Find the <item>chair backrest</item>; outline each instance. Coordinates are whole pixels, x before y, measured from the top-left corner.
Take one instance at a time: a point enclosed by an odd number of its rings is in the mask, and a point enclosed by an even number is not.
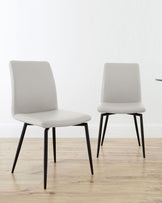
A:
[[[104,68],[103,81],[102,86],[101,101],[102,103],[106,102],[115,103],[121,103],[136,102],[140,102],[141,100],[141,89],[140,80],[139,65],[134,63],[105,63]]]
[[[50,65],[48,62],[42,61],[11,61],[10,64],[11,79],[12,85],[12,112],[14,116],[14,114],[23,113],[29,113],[47,111],[57,109],[57,99],[55,83]]]

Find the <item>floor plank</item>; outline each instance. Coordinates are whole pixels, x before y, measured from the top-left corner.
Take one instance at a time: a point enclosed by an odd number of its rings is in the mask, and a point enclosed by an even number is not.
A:
[[[92,152],[94,168],[94,176],[91,176],[90,171],[87,152],[86,143],[85,139],[81,138],[76,139],[72,138],[72,139],[67,138],[57,139],[57,164],[53,163],[52,141],[49,137],[49,151],[47,188],[46,192],[43,188],[43,139],[39,138],[25,138],[16,167],[15,172],[12,176],[11,171],[12,165],[17,146],[18,139],[14,138],[0,138],[0,203],[17,202],[65,202],[69,203],[78,202],[98,202],[121,203],[158,203],[162,202],[162,139],[158,138],[150,138],[146,139],[146,159],[143,159],[142,154],[142,148],[138,147],[136,139],[113,138],[105,140],[103,147],[101,149],[99,159],[96,159],[96,155],[97,139],[91,139]]]

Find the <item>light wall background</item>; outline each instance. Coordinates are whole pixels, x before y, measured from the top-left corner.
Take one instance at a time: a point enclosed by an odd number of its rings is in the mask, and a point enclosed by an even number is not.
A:
[[[162,78],[162,0],[0,0],[0,103],[0,137],[15,137],[20,135],[22,124],[14,120],[11,116],[11,94],[9,69],[8,65],[10,60],[45,60],[49,61],[52,67],[57,86],[59,106],[66,109],[87,113],[91,115],[93,119],[89,122],[91,137],[97,137],[98,132],[99,114],[96,110],[100,100],[100,95],[103,67],[104,62],[136,62],[140,64],[141,77],[143,101],[147,110],[144,116],[146,137],[162,137],[162,83],[155,81],[155,78]],[[132,117],[124,115],[117,115],[110,118],[109,137],[136,137]],[[58,130],[58,136],[77,137],[84,136],[84,131],[75,127],[71,127]],[[28,136],[40,136],[44,134],[41,128],[34,127],[28,130]]]

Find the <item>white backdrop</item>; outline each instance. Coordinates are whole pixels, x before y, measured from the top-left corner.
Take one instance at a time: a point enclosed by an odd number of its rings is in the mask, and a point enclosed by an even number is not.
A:
[[[145,136],[159,137],[162,136],[162,83],[154,81],[156,77],[162,77],[162,1],[160,0],[0,0],[0,93],[1,97],[0,114],[0,137],[19,136],[21,127],[20,123],[12,119],[10,111],[11,99],[9,69],[8,64],[10,60],[47,60],[51,63],[57,87],[59,107],[71,110],[88,113],[93,117],[90,123],[91,137],[96,137],[98,132],[99,115],[96,110],[98,104],[99,104],[102,75],[104,62],[139,62],[141,70],[142,89],[143,101],[146,107],[147,111],[144,116],[145,122]],[[109,136],[116,137],[135,137],[133,119],[128,116],[118,115],[111,118],[110,121]],[[73,128],[59,130],[59,136],[82,136],[83,132]],[[29,129],[29,134],[33,134],[38,137],[42,131],[38,128]]]

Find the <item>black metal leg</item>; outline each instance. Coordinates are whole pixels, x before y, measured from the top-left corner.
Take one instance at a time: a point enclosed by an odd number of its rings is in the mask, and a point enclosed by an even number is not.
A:
[[[100,146],[101,136],[102,132],[102,128],[103,118],[104,114],[101,114],[100,119],[100,125],[99,129],[98,142],[97,155],[97,159],[99,155]]]
[[[85,123],[85,128],[86,136],[87,146],[89,158],[89,160],[91,171],[92,176],[93,174],[93,165],[92,160],[91,149],[89,136],[88,125],[89,124]]]
[[[47,181],[47,167],[48,153],[48,132],[49,128],[46,128],[44,131],[44,189],[46,189]]]
[[[143,152],[143,158],[145,158],[145,148],[144,137],[144,133],[143,120],[143,115],[141,114],[139,115],[140,117],[141,131],[142,144]]]
[[[138,128],[136,115],[133,115],[134,119],[135,127],[138,141],[139,147],[140,145],[140,141]]]
[[[56,164],[56,130],[53,126],[52,130],[53,136],[53,151],[54,161]]]
[[[14,171],[17,161],[19,154],[22,144],[26,130],[28,124],[24,123],[24,124],[21,135],[17,149],[16,153],[15,158],[12,169],[12,173],[14,173]]]
[[[107,126],[108,118],[109,118],[109,114],[107,114],[106,117],[104,128],[103,133],[101,144],[102,147],[104,140]]]

